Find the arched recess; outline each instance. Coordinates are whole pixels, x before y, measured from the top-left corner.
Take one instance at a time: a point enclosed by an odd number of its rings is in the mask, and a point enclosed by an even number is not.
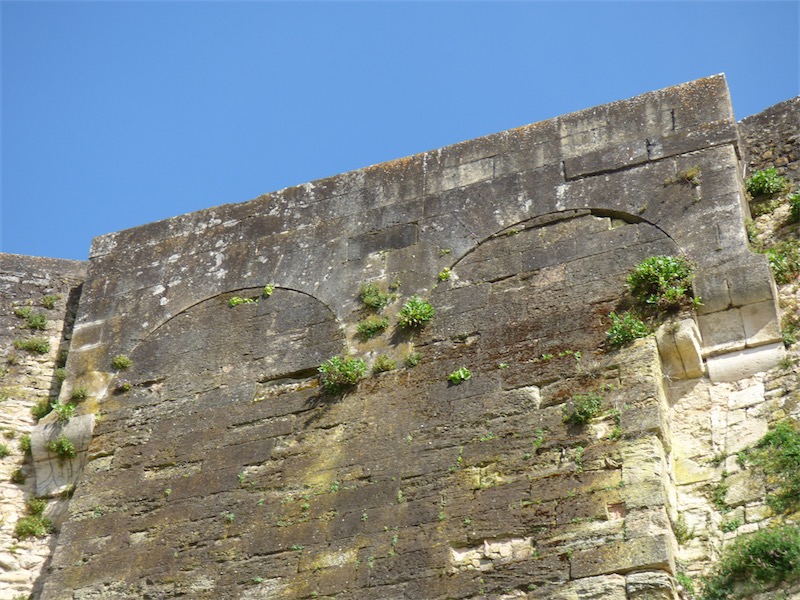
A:
[[[261,297],[262,287],[223,293],[198,303],[159,326],[130,353],[132,367],[118,373],[104,402],[92,439],[86,469],[70,505],[71,518],[64,526],[54,563],[56,572],[47,580],[56,589],[103,589],[114,581],[125,587],[118,597],[138,597],[144,577],[157,582],[172,581],[182,571],[192,580],[194,563],[206,565],[215,578],[219,572],[210,545],[224,545],[236,514],[237,523],[267,518],[250,493],[243,507],[241,496],[250,489],[283,488],[282,447],[291,446],[319,394],[315,369],[326,359],[343,351],[344,335],[334,315],[321,301],[303,293],[277,287],[269,298]],[[102,553],[83,552],[97,543],[98,536],[108,540]],[[231,308],[228,301],[235,296],[253,300]],[[125,559],[135,552],[136,561]],[[70,567],[80,563],[79,573]]]
[[[434,338],[458,338],[478,333],[482,342],[474,347],[481,353],[474,361],[488,365],[534,360],[565,353],[598,351],[602,346],[608,326],[607,314],[625,303],[625,277],[636,264],[648,256],[682,252],[674,240],[658,227],[634,216],[600,210],[585,209],[558,212],[535,217],[499,231],[473,247],[452,266],[453,278],[434,292],[433,303],[440,308]],[[565,367],[557,360],[556,371]],[[546,366],[546,360],[539,365],[539,372]]]

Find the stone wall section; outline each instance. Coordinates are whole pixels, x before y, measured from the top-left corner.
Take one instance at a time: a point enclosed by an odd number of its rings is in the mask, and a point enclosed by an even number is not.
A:
[[[26,598],[33,590],[54,543],[52,536],[19,540],[13,535],[17,520],[25,514],[25,501],[36,495],[36,480],[30,454],[20,449],[20,439],[33,433],[36,420],[31,413],[31,408],[40,401],[55,401],[60,383],[54,376],[55,368],[68,348],[71,324],[75,312],[79,287],[86,275],[86,264],[82,262],[0,254],[0,430],[2,434],[0,441],[11,453],[0,460],[0,599]],[[15,348],[15,341],[26,340],[37,336],[47,341],[50,349],[42,355]],[[16,313],[22,308],[30,309],[33,316],[42,315],[46,320],[41,329],[32,329],[26,325],[26,319]],[[46,514],[56,519],[52,506]]]
[[[781,358],[775,292],[764,258],[747,252],[737,132],[724,77],[718,76],[270,194],[247,203],[222,206],[96,239],[82,296],[61,399],[85,385],[89,397],[80,410],[101,416],[92,440],[79,447],[86,464],[62,529],[42,597],[191,597],[516,598],[673,598],[676,544],[670,520],[677,503],[670,479],[671,434],[656,341],[649,339],[619,353],[603,353],[607,314],[623,303],[625,273],[647,255],[684,252],[699,265],[700,329],[687,326],[696,352],[678,355],[687,373],[737,352],[760,356],[769,367]],[[357,291],[365,281],[430,299],[438,311],[432,325],[413,335],[395,329],[372,341],[358,338],[355,327],[364,314]],[[418,366],[369,377],[352,393],[336,400],[320,394],[313,368],[329,353],[355,352],[371,365],[381,353],[401,363],[412,349],[424,357]],[[575,427],[563,420],[581,393],[602,396],[602,411],[589,426]],[[54,492],[76,478],[75,466],[49,462],[44,492]],[[705,342],[697,332],[716,332],[710,323],[733,310],[757,314]],[[129,372],[115,374],[110,361],[120,353],[135,360]],[[448,383],[447,374],[463,365],[474,375],[460,386]],[[716,371],[723,379],[750,367],[741,362]],[[226,304],[234,295],[254,300],[234,308]],[[686,181],[689,170],[700,170],[700,182]],[[266,284],[275,285],[273,296],[258,297]],[[402,299],[384,309],[394,319]]]

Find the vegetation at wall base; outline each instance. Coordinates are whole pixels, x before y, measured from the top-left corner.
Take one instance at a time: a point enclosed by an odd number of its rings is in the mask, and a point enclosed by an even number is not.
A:
[[[767,477],[767,482],[776,487],[775,491],[768,493],[767,501],[771,508],[779,513],[795,510],[800,510],[800,423],[792,420],[785,420],[779,422],[759,440],[755,447],[746,453],[746,458],[749,463],[760,468]]]
[[[769,527],[750,534],[741,536],[725,548],[711,575],[703,579],[703,590],[700,600],[726,600],[743,597],[749,590],[761,590],[766,585],[775,584],[800,578],[800,528],[796,525],[785,525],[774,527]]]
[[[50,342],[44,339],[37,337],[33,337],[31,338],[14,340],[14,345],[17,349],[26,351],[35,354],[45,354],[49,352],[50,348]]]
[[[320,373],[320,384],[326,393],[334,395],[339,394],[356,385],[365,376],[367,369],[366,364],[363,359],[359,358],[351,357],[334,356],[321,365],[318,369]]]

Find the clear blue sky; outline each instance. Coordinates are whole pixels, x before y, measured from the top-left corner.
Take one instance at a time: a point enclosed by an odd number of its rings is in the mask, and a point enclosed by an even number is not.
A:
[[[249,200],[260,194],[722,72],[726,73],[738,120],[800,93],[800,2],[794,1],[638,2],[69,2],[0,2],[2,45],[2,195],[0,199],[0,251],[85,260],[92,237],[219,204]]]

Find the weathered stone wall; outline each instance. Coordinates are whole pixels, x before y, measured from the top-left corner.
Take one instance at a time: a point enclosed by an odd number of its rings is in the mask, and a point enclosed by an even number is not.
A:
[[[739,124],[739,128],[744,158],[749,175],[758,170],[776,168],[781,175],[796,182],[800,179],[800,121],[800,96],[778,104],[756,115],[743,119]]]
[[[681,365],[675,378],[706,369],[714,380],[732,379],[773,364],[782,356],[775,292],[765,259],[747,251],[737,134],[724,78],[718,76],[382,165],[100,238],[94,243],[61,398],[84,385],[90,394],[80,410],[99,415],[77,487],[41,597],[240,597],[467,598],[471,597],[642,598],[673,597],[676,543],[671,524],[677,502],[670,479],[670,410],[661,387],[661,362],[653,338],[611,354],[603,346],[608,313],[624,303],[624,277],[634,264],[651,254],[686,253],[700,266],[695,287],[706,303],[698,310],[703,346],[695,328],[679,326],[690,342],[665,335],[658,342]],[[404,299],[420,293],[438,310],[430,325],[417,333],[394,328],[368,341],[355,328],[365,313],[357,294],[364,281],[399,291],[384,313],[392,321]],[[372,363],[382,353],[402,367],[370,378],[342,398],[323,395],[315,375],[317,365],[337,353],[353,353]],[[564,422],[579,393],[601,396],[601,414],[587,426]],[[38,493],[52,493],[73,481],[84,459],[64,465],[52,460]],[[448,383],[447,374],[463,365],[473,376],[459,385]],[[133,360],[130,370],[114,372],[111,358],[122,353]],[[423,357],[414,368],[401,366],[412,351]],[[231,308],[232,296],[259,299]],[[682,173],[696,169],[702,174],[692,183]],[[270,297],[258,296],[267,283],[276,286]]]
[[[15,539],[14,532],[17,520],[25,514],[25,500],[35,495],[35,478],[29,454],[20,448],[20,441],[32,433],[35,423],[31,408],[39,402],[46,402],[58,393],[59,382],[53,372],[67,346],[72,320],[77,303],[78,289],[86,274],[86,264],[81,262],[0,254],[0,418],[1,442],[10,454],[0,459],[0,574],[0,599],[27,597],[52,549],[52,540],[48,538]],[[50,347],[42,354],[19,349],[14,343],[35,337],[45,340]],[[32,317],[43,316],[44,320],[28,322],[24,316],[26,308]],[[47,513],[52,517],[57,507],[53,505]]]
[[[63,273],[60,311],[78,282],[85,278],[63,386],[52,380],[55,354],[41,361],[43,385],[67,404],[82,390],[77,416],[64,423],[49,415],[33,431],[31,442],[36,481],[13,487],[12,519],[20,517],[23,494],[50,497],[48,513],[60,527],[51,563],[33,591],[43,598],[422,598],[675,599],[677,572],[700,573],[716,559],[728,533],[709,496],[724,479],[742,533],[771,522],[761,495],[733,465],[736,452],[782,415],[796,412],[796,372],[787,370],[779,326],[777,294],[765,257],[747,250],[742,158],[773,150],[776,164],[790,170],[796,140],[782,110],[769,110],[768,125],[735,125],[724,77],[717,76],[381,165],[99,238],[93,244],[87,275],[82,264],[11,257],[8,281],[46,263],[47,289],[10,288],[3,318],[20,327],[12,308],[54,288],[53,273]],[[616,352],[604,346],[609,312],[626,308],[625,277],[647,255],[685,253],[699,266],[694,288],[704,304],[648,338]],[[320,389],[317,366],[337,354],[396,361],[397,369],[372,374],[344,396],[327,395]],[[0,554],[17,592],[28,592],[50,541],[16,543],[26,557]],[[369,340],[356,327],[371,312],[359,301],[359,289],[367,281],[394,295],[382,312],[392,325]],[[416,293],[431,301],[437,314],[426,328],[408,331],[395,325],[402,303]],[[598,414],[586,425],[564,421],[584,394],[601,398]],[[60,461],[46,446],[63,433],[76,444],[76,458]],[[471,378],[456,385],[447,376],[463,366]],[[127,370],[111,366],[118,354],[132,359]],[[48,321],[52,347],[64,336]],[[684,525],[697,533],[686,543]]]

